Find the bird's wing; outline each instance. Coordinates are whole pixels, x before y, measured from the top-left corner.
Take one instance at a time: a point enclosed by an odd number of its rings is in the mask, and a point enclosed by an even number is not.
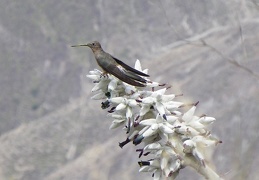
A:
[[[146,83],[147,80],[143,78],[135,73],[127,70],[123,67],[120,65],[118,65],[118,67],[127,77],[128,75],[128,77],[140,82]]]
[[[120,60],[112,56],[112,57],[116,62],[127,70],[128,70],[142,76],[148,77],[150,76],[133,68],[124,63]]]
[[[128,84],[140,87],[145,87],[146,85],[141,83],[134,80],[135,78],[132,77],[126,74],[124,68],[122,67],[118,67],[121,65],[110,67],[109,73],[113,75],[124,82],[128,83]],[[144,79],[146,81],[141,81],[144,83],[147,81]]]

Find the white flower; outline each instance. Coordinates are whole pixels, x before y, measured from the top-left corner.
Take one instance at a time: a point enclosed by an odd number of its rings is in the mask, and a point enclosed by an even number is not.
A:
[[[179,159],[174,160],[176,161],[171,161],[169,165],[169,169],[171,173],[173,172],[177,172],[181,167],[181,160]]]
[[[201,133],[192,127],[191,126],[187,126],[184,122],[182,123],[176,123],[175,126],[175,132],[179,133],[178,134],[187,136],[187,137],[199,135]]]
[[[158,169],[156,169],[154,173],[154,178],[152,179],[157,180],[162,180],[162,170]]]
[[[174,94],[168,95],[164,95],[165,91],[166,93],[166,88],[165,88],[152,92],[145,92],[145,95],[150,95],[140,100],[143,105],[140,111],[140,115],[143,116],[149,111],[151,107],[154,107],[164,119],[168,119],[166,118],[166,114],[171,114],[166,108],[165,104],[167,103],[169,107],[169,103],[168,102],[175,98],[175,96]],[[176,103],[173,105],[176,106],[181,106],[178,104],[179,105],[175,105],[178,103]]]
[[[99,91],[97,90],[102,90],[102,92],[107,92],[108,88],[107,87],[110,82],[110,79],[101,78],[99,82],[100,83],[98,83],[92,88],[92,92]]]
[[[192,142],[193,141],[201,146],[206,147],[214,145],[218,145],[216,144],[220,143],[220,141],[214,137],[210,135],[208,136],[206,136],[202,135],[204,136],[198,135],[200,136],[196,136],[192,138]]]
[[[183,114],[182,119],[185,122],[186,126],[190,127],[189,131],[190,130],[191,132],[193,128],[194,129],[200,133],[201,134],[203,134],[207,132],[206,127],[206,123],[204,122],[206,122],[205,118],[201,118],[197,116],[194,116],[194,113],[196,109],[196,106],[193,106],[193,107],[189,109],[186,113]],[[208,124],[213,122],[211,118],[208,118],[208,121],[210,122],[207,122]]]
[[[164,105],[165,106],[167,110],[171,111],[175,110],[184,104],[182,102],[172,101],[167,101],[169,102],[165,102]]]
[[[133,114],[132,109],[132,108],[137,106],[138,104],[135,99],[130,99],[119,97],[114,97],[116,98],[112,98],[108,101],[112,102],[110,103],[119,104],[117,105],[115,110],[117,111],[124,110],[125,108],[126,112],[126,117],[127,119],[131,118]]]
[[[212,124],[216,119],[214,117],[210,117],[204,116],[202,117],[198,120],[201,124],[202,124],[206,126]]]
[[[187,123],[188,123],[193,120],[193,116],[196,109],[196,106],[192,106],[192,108],[190,108],[187,112],[183,114],[182,119],[183,120]]]
[[[86,75],[87,77],[93,80],[98,81],[100,80],[102,73],[102,72],[96,69],[92,70],[94,71],[89,71],[89,75]]]
[[[108,91],[110,92],[116,89],[118,81],[118,79],[113,78],[108,85]]]
[[[149,130],[148,128],[142,135],[144,138],[148,137],[157,133],[159,134],[161,138],[166,138],[167,141],[167,134],[170,134],[174,132],[174,129],[173,131],[174,126],[170,124],[165,120],[160,116],[162,115],[157,114],[156,119],[149,119],[143,120],[139,123],[140,125],[149,126]]]
[[[148,87],[152,88],[157,87],[161,85],[157,82],[151,81],[153,82],[149,81],[147,83],[147,87]]]
[[[112,122],[112,123],[109,128],[112,129],[114,129],[120,126],[125,124],[126,118],[126,116],[117,114],[108,114],[108,115],[113,117],[114,119]]]
[[[190,140],[186,140],[185,142],[184,140],[183,147],[184,147],[183,152],[187,153],[191,153],[194,148],[195,148],[196,144],[194,141]]]
[[[158,142],[154,142],[156,143],[152,143],[145,146],[144,150],[148,151],[157,150],[158,150],[162,148],[162,145]]]
[[[125,145],[131,142],[135,145],[144,145],[144,148],[138,149],[140,156],[152,156],[151,160],[139,162],[140,167],[139,172],[152,172],[154,180],[171,179],[175,179],[181,169],[188,165],[194,167],[205,168],[207,160],[205,154],[205,148],[222,142],[211,135],[207,128],[217,119],[206,116],[196,116],[195,113],[197,102],[186,113],[181,107],[186,106],[181,102],[174,101],[176,94],[166,94],[167,88],[163,88],[155,90],[155,87],[163,86],[157,82],[153,82],[146,77],[147,83],[147,87],[135,87],[123,82],[112,75],[104,74],[100,71],[95,69],[94,71],[90,71],[88,77],[96,84],[91,91],[97,93],[91,98],[97,100],[102,99],[106,100],[102,104],[102,108],[112,107],[107,116],[114,118],[110,126],[110,130],[122,126],[126,131],[126,140],[118,144],[121,148]],[[135,69],[148,74],[148,69],[143,70],[138,59],[135,64]],[[197,169],[197,173],[205,172],[204,177],[207,177],[206,173],[206,169],[201,170]]]
[[[148,166],[151,166],[155,164],[156,169],[155,172],[157,172],[157,178],[162,178],[164,174],[166,178],[167,177],[171,176],[174,172],[178,171],[181,166],[181,162],[178,155],[176,154],[172,148],[164,144],[162,144],[158,142],[147,145],[144,149],[146,151],[150,151],[150,152],[155,154],[155,158],[154,161],[150,161],[150,165]],[[151,168],[145,168],[145,171],[152,171],[155,169]]]
[[[135,69],[146,74],[148,74],[148,69],[147,69],[143,71],[141,65],[140,61],[137,59],[135,63]]]

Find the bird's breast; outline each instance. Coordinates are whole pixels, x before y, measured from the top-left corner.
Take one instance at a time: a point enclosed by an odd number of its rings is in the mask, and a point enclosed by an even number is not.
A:
[[[96,58],[98,64],[103,70],[108,71],[109,71],[109,69],[112,65],[113,67],[116,62],[107,54],[99,53],[101,54],[97,53],[99,54],[96,54],[95,58]]]

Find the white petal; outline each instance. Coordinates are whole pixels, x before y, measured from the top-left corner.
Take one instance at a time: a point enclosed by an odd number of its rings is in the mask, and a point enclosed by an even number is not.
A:
[[[125,120],[126,119],[122,120],[114,120],[110,126],[109,129],[114,129],[124,124]]]
[[[98,82],[100,83],[98,83],[93,87],[91,91],[94,92],[99,90],[103,87],[102,83]]]
[[[168,120],[165,122],[163,122],[164,125],[171,129],[174,129],[175,126],[169,123]]]
[[[151,127],[143,133],[143,137],[145,138],[153,135],[157,133],[158,128],[158,124],[155,124],[151,125]]]
[[[180,125],[180,127],[179,128],[175,128],[175,131],[178,133],[186,135],[192,135],[193,136],[201,134],[196,130],[191,127],[183,126],[185,125]]]
[[[122,110],[126,108],[126,106],[124,103],[120,103],[116,108],[116,110],[119,110],[117,111]]]
[[[197,106],[194,106],[185,113],[184,114],[182,117],[183,120],[187,122],[191,121],[193,117],[196,107]]]
[[[162,174],[161,170],[157,169],[154,173],[154,175],[153,180],[162,180]]]
[[[162,95],[158,94],[156,97],[156,101],[159,102],[163,101],[162,100]]]
[[[134,86],[125,86],[125,90],[126,94],[132,94],[132,92],[136,92],[136,87]]]
[[[193,149],[192,153],[195,158],[200,161],[201,165],[205,166],[205,163],[204,158],[201,152],[198,151],[196,147],[195,149]]]
[[[158,150],[154,153],[155,155],[154,154],[155,158],[161,159],[159,158],[161,157],[163,152],[163,148],[162,148]]]
[[[155,97],[159,95],[163,95],[166,91],[166,88],[162,88],[164,89],[160,89],[154,92],[152,96],[153,97]]]
[[[141,109],[140,110],[140,116],[144,116],[150,109],[150,105],[142,105]]]
[[[113,97],[115,98],[111,98],[110,101],[112,103],[119,104],[125,102],[125,98],[121,97]]]
[[[153,130],[157,130],[159,127],[159,125],[157,124],[152,124],[151,127]]]
[[[181,162],[178,158],[176,161],[172,162],[171,162],[169,167],[170,171],[175,172],[181,167]]]
[[[203,144],[205,146],[209,146],[217,144],[219,141],[218,140],[214,138],[212,139],[213,138],[209,138],[202,136],[196,136],[192,138],[193,141],[199,143]]]
[[[143,90],[145,91],[137,91],[139,92],[141,97],[147,97],[152,95],[153,93],[153,91]]]
[[[106,97],[104,93],[103,92],[99,92],[101,93],[98,93],[91,97],[91,99],[96,100],[105,99]]]
[[[166,122],[160,114],[157,114],[156,118],[156,122],[159,123],[161,123]]]
[[[168,140],[168,134],[160,131],[158,133],[160,138],[165,142],[169,141]]]
[[[163,170],[166,177],[168,177],[170,174],[170,170],[168,166]]]
[[[201,133],[195,129],[191,127],[187,127],[189,128],[185,130],[187,130],[187,134],[194,136],[198,135]]]
[[[116,114],[112,114],[110,113],[106,115],[109,116],[115,119],[125,119],[125,115]]]
[[[100,76],[98,75],[86,75],[87,77],[93,80],[97,80],[96,81],[100,79]]]
[[[187,153],[191,153],[194,148],[195,148],[195,142],[194,142],[191,140],[186,140],[186,142],[185,140],[183,144],[184,150],[184,152]]]
[[[163,104],[159,102],[156,102],[155,106],[156,105],[155,107],[161,116],[163,116],[165,114],[165,110]]]
[[[157,150],[161,148],[161,144],[157,142],[155,143],[149,144],[143,149],[146,150]]]
[[[132,95],[132,92],[128,93],[126,92],[126,88],[125,91],[127,94],[128,96],[129,94],[129,98],[132,99],[138,99],[140,96],[140,92],[139,91],[135,91]]]
[[[101,75],[102,73],[100,70],[96,69],[93,70],[88,72],[92,75]]]
[[[173,94],[169,95],[163,95],[162,97],[162,101],[165,102],[173,100],[175,97],[175,95]]]
[[[146,130],[150,128],[149,126],[145,126],[144,128],[139,131],[139,133],[140,135],[144,133]]]
[[[146,126],[151,126],[152,124],[156,124],[156,119],[144,119],[146,120],[142,120],[139,124]]]
[[[174,101],[170,101],[165,103],[164,102],[165,107],[169,110],[175,110],[175,109],[180,107],[180,106],[184,104],[181,102]]]
[[[198,130],[198,129],[202,129],[205,128],[203,124],[202,124],[198,121],[190,121],[192,122],[188,123],[188,125]]]
[[[150,69],[146,69],[142,70],[143,73],[148,74],[148,70]]]
[[[166,154],[165,156],[162,156],[160,164],[162,164],[160,166],[163,171],[167,166],[168,164],[168,159],[169,161],[168,157],[169,158]],[[164,154],[166,153],[161,153]]]
[[[139,104],[135,101],[137,100],[129,99],[128,101],[128,105],[131,107],[135,107]]]
[[[128,119],[132,117],[132,109],[129,107],[127,107],[126,110],[126,118]]]
[[[178,118],[179,117],[173,116],[167,116],[167,122],[173,125]]]
[[[137,70],[142,72],[141,64],[139,60],[137,59],[135,63],[135,69],[137,69]]]
[[[200,117],[199,122],[205,125],[208,125],[213,123],[216,119],[213,117],[209,117],[205,116],[201,118]]]
[[[160,84],[157,82],[148,82],[147,85],[147,87],[158,87]]]
[[[125,117],[124,119],[114,119],[113,122],[118,123],[125,122],[126,121]]]
[[[97,91],[101,89],[106,92],[107,90],[107,84],[108,84],[110,80],[102,80],[94,86],[92,90],[92,92],[93,92]]]
[[[150,160],[150,165],[154,167],[160,167],[160,162],[156,159],[151,161]]]
[[[151,170],[150,166],[141,166],[139,170],[139,172],[150,172],[150,168]]]
[[[115,90],[117,86],[117,80],[113,80],[115,79],[111,80],[108,86],[108,90],[111,91]]]
[[[172,111],[172,114],[177,115],[175,116],[179,116],[183,114],[179,111]]]
[[[161,123],[159,123],[159,127],[160,131],[164,133],[169,134],[173,133],[174,131],[170,128]]]
[[[151,97],[145,97],[147,98],[142,99],[142,103],[147,104],[151,104],[152,105],[155,101],[155,99]]]
[[[166,146],[165,149],[167,153],[170,157],[170,160],[175,160],[179,158],[178,155],[179,154],[175,154],[177,153],[171,148],[173,147]]]

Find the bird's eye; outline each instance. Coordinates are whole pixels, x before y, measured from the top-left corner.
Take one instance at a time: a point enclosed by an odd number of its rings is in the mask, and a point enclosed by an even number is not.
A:
[[[92,43],[93,46],[95,46],[95,43]]]

